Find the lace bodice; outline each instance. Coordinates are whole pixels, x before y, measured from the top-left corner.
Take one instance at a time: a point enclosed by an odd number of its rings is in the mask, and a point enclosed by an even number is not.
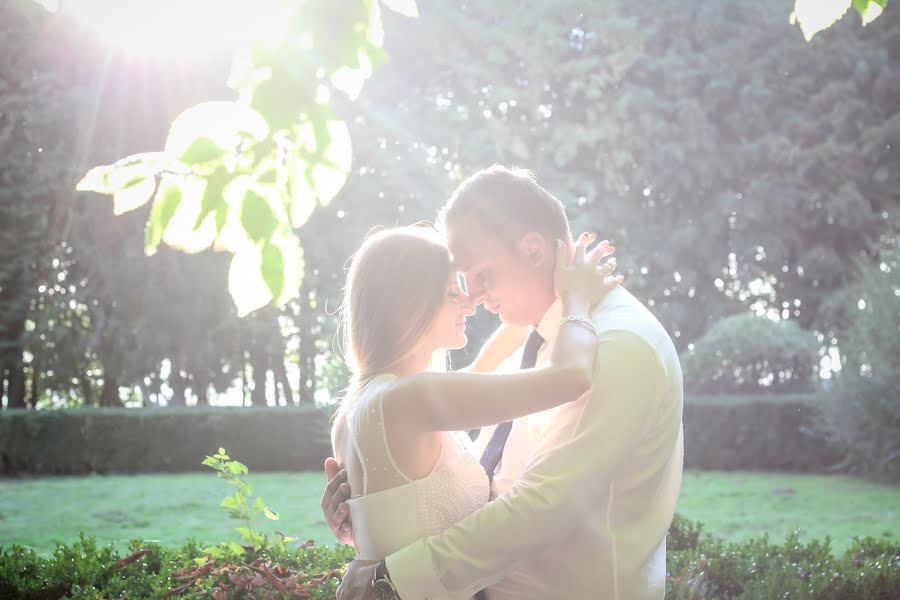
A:
[[[490,485],[482,467],[470,450],[471,442],[464,433],[445,433],[440,455],[431,473],[419,479],[410,479],[399,470],[388,447],[381,404],[382,392],[394,377],[385,375],[366,386],[348,418],[349,436],[362,473],[363,489],[349,503],[356,544],[360,558],[371,560],[381,559],[417,540],[440,532],[475,511],[489,501]],[[387,465],[396,472],[397,486],[368,494],[369,471],[373,464]]]

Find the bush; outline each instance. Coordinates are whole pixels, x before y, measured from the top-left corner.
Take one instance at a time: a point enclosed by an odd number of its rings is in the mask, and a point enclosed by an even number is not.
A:
[[[198,471],[202,469],[200,456],[214,454],[219,447],[225,446],[241,457],[250,468],[257,471],[321,470],[324,459],[330,454],[329,421],[327,414],[312,408],[207,408],[193,407],[156,409],[82,409],[47,411],[15,410],[0,411],[0,473],[70,474]]]
[[[800,328],[793,320],[777,321],[747,313],[728,317],[717,322],[700,338],[694,342],[693,350],[682,357],[685,385],[689,390],[704,393],[792,393],[812,391],[818,364],[818,342],[813,334]]]
[[[317,599],[333,599],[342,567],[354,558],[353,548],[344,545],[330,548],[307,545],[282,551],[271,549],[226,559],[210,559],[193,540],[176,550],[138,541],[131,542],[129,557],[121,557],[110,547],[98,548],[93,538],[84,536],[72,545],[60,545],[50,558],[39,557],[34,551],[20,546],[0,549],[0,597],[27,600],[70,598],[161,598],[173,590],[181,590],[180,598],[273,598],[292,597],[290,592],[281,592],[278,587],[290,589],[295,596]],[[701,598],[760,600],[788,598],[834,600],[891,600],[900,597],[900,543],[884,540],[860,539],[841,557],[833,557],[828,540],[803,543],[794,535],[781,544],[772,544],[765,538],[730,545],[702,533],[702,525],[676,516],[668,535],[668,573],[666,595],[667,600],[694,600]]]
[[[686,400],[683,415],[685,446],[684,464],[686,469],[820,472],[832,468],[842,460],[842,453],[830,446],[824,436],[815,430],[815,416],[823,398],[819,395],[771,396],[704,396],[690,397]]]
[[[856,540],[843,556],[835,558],[830,547],[830,540],[801,542],[797,534],[791,534],[783,544],[773,544],[765,537],[738,543],[725,543],[709,536],[696,536],[703,526],[675,516],[668,540],[697,540],[692,544],[674,549],[671,543],[667,558],[668,577],[666,595],[667,600],[695,600],[702,598],[757,600],[789,598],[803,600],[850,600],[865,599],[886,600],[900,597],[900,543],[870,538]]]
[[[130,556],[122,557],[111,547],[98,548],[93,538],[83,535],[80,540],[70,545],[59,545],[51,557],[45,558],[25,547],[0,548],[0,597],[27,600],[118,598],[140,599],[163,598],[171,591],[182,590],[175,596],[183,598],[265,598],[306,597],[315,600],[333,599],[340,580],[340,571],[355,555],[350,546],[326,548],[308,544],[281,552],[275,549],[245,555],[242,559],[213,559],[204,553],[198,543],[190,541],[180,548],[172,549],[136,540],[130,543]]]
[[[61,474],[199,471],[203,468],[197,457],[213,454],[223,445],[255,471],[321,470],[324,459],[331,453],[328,415],[315,409],[277,408],[207,408],[155,409],[80,409],[57,411],[0,410],[0,474]],[[820,472],[840,462],[843,454],[828,445],[824,437],[813,431],[815,407],[823,402],[822,396],[730,395],[687,397],[683,416],[685,432],[685,467],[692,469]]]
[[[821,425],[829,440],[847,456],[847,464],[852,470],[880,475],[900,482],[900,344],[900,336],[897,332],[900,283],[900,247],[883,251],[880,262],[860,268],[860,277],[844,309],[849,325],[841,334],[841,346],[845,360],[835,388],[823,403]]]

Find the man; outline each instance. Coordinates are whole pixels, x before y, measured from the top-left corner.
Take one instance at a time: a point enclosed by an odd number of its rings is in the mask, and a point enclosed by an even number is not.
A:
[[[665,540],[680,488],[683,458],[681,369],[671,339],[654,316],[626,290],[619,288],[608,294],[593,311],[592,320],[600,341],[592,391],[575,402],[481,432],[481,461],[492,481],[492,502],[441,533],[416,542],[377,563],[354,561],[348,568],[337,598],[466,599],[485,588],[488,599],[583,599],[638,600],[663,598],[665,586]],[[507,323],[535,326],[521,358],[523,368],[548,360],[563,314],[554,294],[552,268],[554,239],[572,240],[562,203],[537,184],[530,172],[496,166],[479,172],[460,184],[437,220],[445,232],[455,264],[475,305],[483,304]],[[347,540],[346,505],[350,490],[333,460],[325,465],[331,481],[323,496],[323,510],[335,533]],[[536,357],[528,357],[528,346],[539,349]]]

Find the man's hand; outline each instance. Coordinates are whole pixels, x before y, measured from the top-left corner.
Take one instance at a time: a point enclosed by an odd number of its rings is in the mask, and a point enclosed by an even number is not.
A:
[[[329,481],[323,493],[321,505],[325,519],[335,536],[340,542],[350,545],[354,544],[352,525],[347,502],[351,496],[351,489],[347,479],[347,473],[333,457],[329,457],[325,462],[325,472]]]
[[[336,595],[336,600],[374,600],[375,596],[372,584],[375,574],[375,566],[377,561],[354,560],[348,566],[341,583],[337,590]]]

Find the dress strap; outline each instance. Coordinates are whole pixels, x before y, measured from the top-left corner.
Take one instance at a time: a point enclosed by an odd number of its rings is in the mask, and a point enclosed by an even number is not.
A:
[[[366,495],[368,491],[370,461],[379,466],[389,464],[398,477],[407,483],[414,480],[404,474],[397,464],[390,449],[384,420],[383,405],[383,388],[394,376],[381,376],[370,381],[365,387],[354,409],[348,419],[349,433],[361,470],[363,487],[362,496]],[[364,438],[360,444],[360,437]]]
[[[381,431],[385,452],[388,459],[395,472],[407,482],[411,482],[414,480],[404,474],[398,466],[390,449],[387,437],[383,411],[383,394],[378,394],[375,400],[378,406],[379,418]]]

